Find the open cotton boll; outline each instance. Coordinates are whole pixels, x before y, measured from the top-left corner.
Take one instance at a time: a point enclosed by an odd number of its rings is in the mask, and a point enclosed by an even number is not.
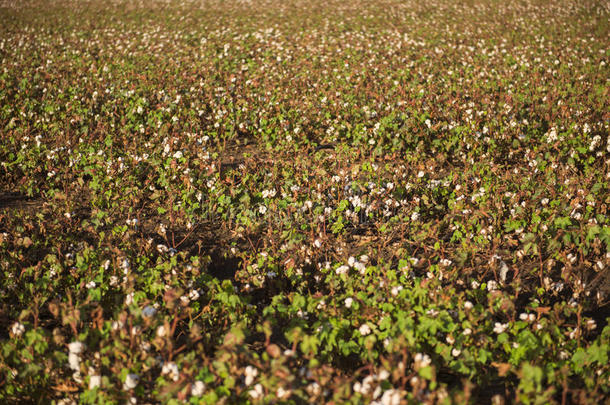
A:
[[[162,374],[165,375],[169,375],[169,376],[173,381],[177,381],[179,378],[179,369],[177,365],[173,362],[168,362],[163,364],[162,370]]]
[[[80,362],[81,360],[79,355],[75,353],[69,353],[68,359],[68,363],[71,370],[78,371],[80,368]]]
[[[371,329],[368,324],[364,324],[360,326],[359,331],[363,337],[371,333]]]
[[[149,318],[155,315],[157,311],[154,307],[150,306],[146,306],[142,311],[142,316],[148,318]]]
[[[247,366],[245,370],[245,384],[248,386],[252,384],[255,378],[258,374],[258,370],[255,368],[251,366]]]
[[[124,384],[124,390],[130,390],[136,387],[138,384],[140,377],[136,374],[131,373],[126,376],[126,378]]]
[[[17,337],[22,335],[25,331],[25,326],[19,322],[15,322],[11,328],[11,331],[13,335]]]
[[[205,391],[206,386],[205,385],[202,381],[198,380],[193,383],[193,384],[191,388],[191,395],[197,397],[202,396]]]
[[[94,389],[101,386],[101,376],[97,375],[91,375],[89,379],[89,390]]]
[[[85,347],[84,343],[76,341],[68,344],[69,352],[69,353],[78,354],[82,353],[84,351]]]

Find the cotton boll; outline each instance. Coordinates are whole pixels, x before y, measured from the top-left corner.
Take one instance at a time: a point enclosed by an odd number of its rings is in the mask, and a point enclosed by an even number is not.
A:
[[[338,275],[345,274],[349,271],[349,267],[345,265],[343,265],[339,267],[334,272]]]
[[[91,375],[89,379],[89,389],[91,390],[101,386],[101,376],[97,375]]]
[[[253,388],[253,389],[249,391],[249,395],[254,399],[259,399],[263,396],[263,392],[262,385],[260,384],[256,384]]]
[[[179,378],[179,369],[177,365],[173,362],[168,362],[163,364],[162,371],[161,370],[162,375],[169,375],[169,376],[173,381],[177,381]]]
[[[136,387],[138,384],[140,377],[136,374],[131,373],[126,376],[126,378],[124,384],[124,390],[130,390]]]
[[[71,370],[78,371],[80,368],[80,356],[74,353],[69,353],[68,360],[68,364]]]
[[[504,261],[501,260],[500,263],[500,268],[499,270],[500,274],[500,278],[502,282],[506,282],[507,277],[509,269],[507,265]]]
[[[192,384],[191,389],[191,395],[197,397],[202,396],[205,391],[206,386],[205,385],[202,381],[198,380]]]
[[[149,318],[155,315],[157,311],[154,307],[150,306],[148,306],[144,308],[142,312],[142,316],[146,318]]]
[[[371,328],[366,324],[364,324],[360,326],[359,331],[363,337],[371,333]]]
[[[19,322],[16,322],[12,325],[11,330],[12,334],[16,337],[18,337],[22,335],[25,331],[25,326]]]
[[[395,389],[391,389],[389,390],[384,392],[384,393],[381,398],[381,404],[384,405],[399,405],[401,400],[401,396],[399,391]]]
[[[247,366],[245,369],[245,385],[248,386],[252,384],[253,383],[255,378],[258,374],[258,370],[255,368],[251,366]]]
[[[85,347],[85,345],[81,342],[75,341],[77,342],[72,342],[68,344],[69,352],[69,353],[78,354],[82,353],[84,351]]]

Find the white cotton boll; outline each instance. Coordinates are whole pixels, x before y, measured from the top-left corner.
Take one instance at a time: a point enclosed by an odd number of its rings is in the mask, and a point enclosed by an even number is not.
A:
[[[499,271],[500,273],[500,278],[502,282],[505,282],[506,280],[509,269],[507,265],[504,261],[500,261],[500,267]]]
[[[349,297],[345,299],[344,304],[346,308],[351,308],[351,307],[353,303],[353,299],[350,297]]]
[[[317,382],[313,382],[307,386],[306,391],[312,396],[316,396],[320,395],[321,391],[322,391],[320,386]]]
[[[426,367],[430,365],[431,363],[431,358],[426,354],[421,353],[417,353],[414,358],[414,363],[419,367]]]
[[[126,378],[124,384],[124,390],[130,390],[136,387],[138,384],[140,377],[136,374],[131,373],[126,376]]]
[[[68,344],[69,353],[78,354],[82,353],[84,351],[85,347],[85,345],[81,342],[76,341]]]
[[[206,386],[205,385],[202,381],[198,380],[192,384],[191,391],[191,395],[195,397],[198,397],[202,395],[205,391]]]
[[[161,373],[164,375],[169,375],[169,376],[173,381],[177,381],[179,378],[179,370],[177,365],[173,362],[166,362],[168,363],[164,363],[162,369]]]
[[[496,334],[500,334],[504,332],[506,329],[508,325],[506,324],[502,324],[498,322],[497,321],[494,325],[494,329],[493,330]]]
[[[574,339],[578,336],[580,332],[578,328],[576,328],[570,332],[568,336],[569,336],[570,339]]]
[[[146,306],[143,310],[142,312],[142,316],[146,318],[149,318],[155,315],[157,311],[154,307],[150,306]]]
[[[195,301],[199,299],[200,295],[198,291],[196,290],[192,290],[191,292],[190,290],[189,296],[190,300]]]
[[[255,378],[258,374],[258,370],[255,368],[251,366],[247,366],[245,370],[245,383],[247,386],[251,385],[254,381]]]
[[[22,323],[18,322],[16,322],[12,325],[11,330],[12,334],[17,337],[21,336],[25,331],[25,327]]]
[[[393,286],[391,290],[391,295],[395,297],[403,290],[403,287],[401,286]]]
[[[369,324],[364,324],[360,326],[359,331],[360,332],[362,336],[366,336],[371,333],[371,328],[367,325]]]
[[[91,375],[89,379],[89,389],[91,390],[101,386],[101,376],[97,375]]]
[[[451,265],[452,263],[452,261],[448,259],[442,259],[440,262],[441,265],[445,267],[447,267]]]
[[[121,267],[123,270],[124,274],[128,274],[130,267],[130,263],[128,259],[124,259],[121,263]]]
[[[81,373],[79,371],[75,371],[72,375],[73,380],[78,384],[82,384],[83,380]]]
[[[287,398],[290,394],[290,391],[288,391],[282,387],[279,387],[276,392],[276,394],[279,399],[283,399]]]
[[[349,271],[349,267],[347,265],[343,265],[339,267],[334,272],[338,275],[345,274]]]
[[[260,399],[263,395],[263,389],[261,384],[256,384],[253,388],[253,389],[249,391],[249,395],[254,399]]]
[[[371,385],[374,381],[374,380],[373,376],[369,375],[365,377],[362,382],[362,388],[363,394],[370,392],[371,386]]]
[[[75,353],[69,353],[68,360],[68,364],[71,370],[78,371],[80,368],[80,362],[81,360],[79,355]]]
[[[157,328],[157,336],[162,337],[166,336],[167,332],[165,326],[162,325]]]
[[[387,391],[386,391],[381,398],[381,404],[384,405],[399,405],[401,400],[401,396],[399,391],[395,389],[391,389]]]
[[[360,274],[364,275],[366,268],[365,264],[364,264],[360,262],[355,262],[354,267]]]

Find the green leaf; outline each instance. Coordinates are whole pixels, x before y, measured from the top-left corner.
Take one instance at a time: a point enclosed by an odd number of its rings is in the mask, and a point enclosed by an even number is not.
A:
[[[434,371],[432,367],[430,366],[424,366],[426,367],[421,367],[418,371],[419,376],[427,380],[433,380],[434,378]]]

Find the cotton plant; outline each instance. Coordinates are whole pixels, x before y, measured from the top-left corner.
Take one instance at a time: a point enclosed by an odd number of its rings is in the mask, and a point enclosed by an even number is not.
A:
[[[432,11],[416,1],[386,4],[358,0],[345,6],[315,0],[292,9],[274,0],[264,5],[257,2],[197,5],[177,1],[161,6],[149,2],[131,10],[94,1],[87,4],[10,4],[0,12],[10,24],[0,28],[0,127],[3,131],[0,170],[0,281],[2,325],[0,336],[0,401],[47,401],[52,392],[61,403],[126,402],[368,402],[376,404],[477,402],[490,387],[505,386],[492,402],[556,402],[563,393],[570,401],[595,402],[608,396],[608,326],[602,310],[607,300],[608,240],[608,122],[604,121],[607,52],[602,24],[608,12],[592,2],[453,6],[444,0]],[[388,26],[388,9],[397,10]]]

